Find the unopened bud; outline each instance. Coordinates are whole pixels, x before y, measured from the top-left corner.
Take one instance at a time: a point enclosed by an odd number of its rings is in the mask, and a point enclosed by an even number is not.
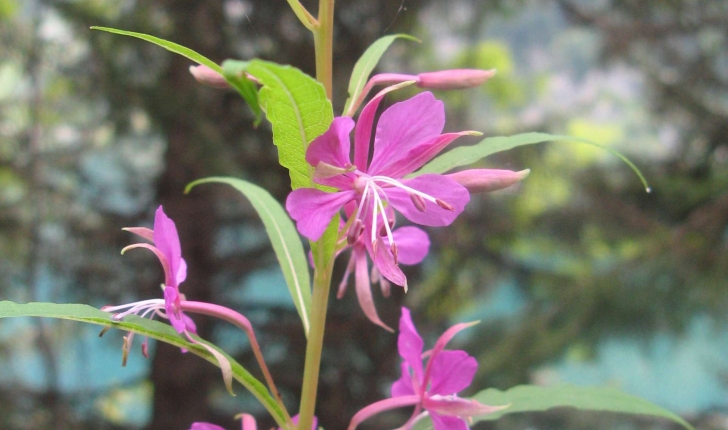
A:
[[[189,70],[190,72],[196,80],[204,85],[214,88],[223,89],[230,89],[231,87],[222,75],[209,67],[202,65],[190,66]]]
[[[416,209],[420,211],[420,212],[424,212],[426,209],[426,205],[425,201],[421,196],[416,194],[410,193],[410,197],[412,202]]]
[[[495,69],[488,70],[470,69],[453,69],[449,70],[422,73],[418,75],[416,85],[422,88],[451,90],[471,88],[479,86],[496,74]]]
[[[526,178],[531,173],[529,169],[516,172],[515,171],[495,169],[471,169],[445,175],[454,180],[466,188],[469,192],[473,193],[490,192],[506,188]]]

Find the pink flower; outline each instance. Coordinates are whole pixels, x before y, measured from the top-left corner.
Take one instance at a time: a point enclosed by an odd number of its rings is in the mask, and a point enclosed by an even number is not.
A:
[[[181,311],[181,301],[183,297],[179,292],[179,285],[186,279],[187,267],[185,260],[181,256],[181,247],[175,224],[164,212],[160,205],[155,214],[154,230],[142,227],[133,227],[124,229],[152,242],[152,244],[144,243],[133,244],[122,249],[122,254],[130,249],[143,248],[150,250],[157,256],[163,268],[165,280],[162,286],[164,299],[151,299],[118,306],[108,306],[101,309],[108,312],[115,312],[126,308],[126,311],[113,314],[114,319],[120,320],[129,314],[136,314],[142,317],[158,315],[169,320],[171,324],[179,334],[183,334],[196,333],[195,322]],[[125,340],[124,353],[124,364],[134,335],[130,334]],[[147,356],[147,340],[142,345],[144,355]]]
[[[402,316],[400,320],[398,344],[399,353],[403,360],[401,367],[402,377],[393,384],[391,391],[392,398],[377,402],[364,408],[353,417],[348,429],[353,430],[363,421],[373,415],[395,408],[406,406],[416,406],[412,416],[402,428],[409,429],[420,419],[429,415],[436,430],[468,430],[468,425],[465,420],[473,416],[491,413],[504,408],[500,406],[488,406],[473,400],[458,398],[457,393],[469,386],[477,370],[477,361],[462,350],[444,350],[445,346],[456,333],[475,324],[471,323],[457,324],[446,331],[437,341],[432,350],[423,352],[423,341],[417,332],[407,308],[402,308]],[[423,357],[428,357],[426,365],[423,365]]]
[[[398,244],[391,229],[387,213],[392,207],[414,223],[430,226],[448,226],[463,210],[470,198],[467,189],[451,178],[437,174],[424,174],[408,180],[404,177],[422,166],[456,138],[470,132],[441,134],[445,119],[443,104],[427,92],[393,105],[382,114],[377,124],[372,158],[369,162],[369,146],[376,110],[387,90],[375,97],[363,110],[355,129],[353,163],[350,157],[349,133],[355,128],[354,121],[347,117],[337,117],[326,132],[311,143],[306,154],[306,161],[314,167],[314,180],[319,184],[337,188],[339,192],[329,193],[313,188],[304,188],[293,191],[287,199],[286,208],[296,222],[299,232],[311,240],[318,240],[331,219],[349,202],[356,202],[356,207],[348,234],[351,245],[364,233],[365,245],[376,258],[380,249],[389,255],[390,265],[381,258],[377,267],[385,277],[396,284],[406,286],[406,279],[398,267]]]

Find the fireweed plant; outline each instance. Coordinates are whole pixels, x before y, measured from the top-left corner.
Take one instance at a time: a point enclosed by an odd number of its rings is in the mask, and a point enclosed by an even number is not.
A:
[[[294,67],[255,59],[245,61],[227,60],[220,65],[187,48],[153,36],[109,28],[91,27],[98,30],[139,38],[184,56],[197,64],[189,69],[196,80],[211,87],[237,90],[254,113],[256,126],[265,116],[272,126],[272,141],[278,148],[280,164],[289,169],[292,190],[283,207],[262,188],[243,180],[224,177],[204,178],[189,184],[186,191],[205,182],[231,185],[247,197],[262,219],[299,315],[307,345],[298,413],[291,413],[281,399],[248,318],[222,305],[194,301],[183,294],[187,271],[175,225],[160,206],[156,211],[153,229],[134,227],[125,230],[145,240],[121,250],[145,249],[155,253],[165,274],[160,297],[100,309],[78,304],[0,302],[0,317],[37,316],[75,320],[127,331],[123,345],[123,361],[128,356],[135,333],[176,345],[184,353],[193,353],[220,367],[227,390],[233,395],[233,381],[237,381],[262,404],[282,430],[317,429],[315,413],[325,324],[332,282],[339,283],[337,297],[344,295],[352,275],[358,301],[369,320],[386,331],[395,331],[380,320],[374,305],[372,286],[378,286],[386,297],[393,287],[410,289],[400,265],[419,264],[429,252],[429,237],[421,227],[448,227],[462,212],[473,194],[506,188],[526,178],[529,170],[461,169],[494,153],[524,145],[559,140],[580,141],[576,138],[537,133],[487,138],[476,144],[443,152],[457,137],[481,135],[474,131],[442,133],[446,121],[443,103],[427,90],[462,90],[486,84],[496,71],[466,69],[423,72],[418,74],[386,73],[370,76],[382,55],[396,39],[413,39],[403,34],[382,37],[366,50],[353,69],[343,112],[335,117],[332,107],[333,31],[334,0],[319,0],[318,16],[314,16],[296,0],[287,1],[302,25],[312,32],[315,45],[316,77],[310,77]],[[481,420],[496,420],[506,414],[562,407],[649,415],[669,419],[691,429],[683,419],[646,401],[609,388],[562,385],[553,387],[520,386],[504,391],[486,389],[469,398],[457,395],[471,384],[479,364],[466,351],[446,349],[450,340],[459,332],[478,322],[456,324],[447,331],[427,350],[414,325],[410,310],[403,307],[397,334],[402,376],[393,382],[387,397],[364,408],[353,416],[347,430],[353,430],[370,417],[397,408],[408,408],[413,412],[400,429],[462,430]],[[261,382],[218,347],[198,337],[192,317],[196,313],[220,318],[245,331],[264,378]],[[377,117],[386,95],[406,87],[422,89],[417,95],[389,106]],[[334,260],[340,255],[349,255],[343,279],[331,279]],[[190,430],[221,430],[215,423],[190,422]],[[255,430],[257,425],[250,414],[240,413],[243,430]],[[605,148],[627,163],[648,187],[638,168],[620,154]],[[300,237],[307,238],[311,250],[307,256]],[[397,221],[405,219],[414,224],[396,228]],[[147,339],[142,344],[142,354],[147,355]]]

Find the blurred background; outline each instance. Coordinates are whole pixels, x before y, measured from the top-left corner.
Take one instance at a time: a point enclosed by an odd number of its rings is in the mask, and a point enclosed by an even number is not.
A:
[[[504,389],[521,383],[611,385],[678,412],[703,429],[728,429],[728,104],[728,3],[724,0],[601,0],[597,1],[441,0],[338,0],[336,19],[335,112],[341,112],[352,65],[370,43],[385,34],[407,32],[423,42],[397,41],[381,62],[379,71],[414,73],[455,67],[498,68],[498,76],[477,90],[437,94],[448,107],[448,131],[476,129],[488,136],[541,131],[585,137],[626,153],[643,171],[654,189],[649,195],[631,171],[610,153],[574,143],[555,142],[517,149],[488,158],[480,166],[531,171],[531,176],[518,187],[476,197],[452,227],[428,230],[434,246],[424,264],[408,268],[410,293],[395,287],[389,300],[375,292],[379,313],[387,324],[396,325],[402,304],[413,308],[416,325],[430,343],[451,323],[481,318],[482,323],[457,337],[452,345],[476,355],[481,366],[473,387]],[[268,123],[253,131],[251,115],[236,93],[201,87],[188,72],[189,61],[142,41],[88,30],[94,24],[154,34],[192,48],[219,62],[227,58],[262,58],[294,65],[313,74],[312,40],[282,0],[0,0],[0,299],[113,305],[158,296],[161,270],[150,252],[119,253],[121,248],[137,240],[121,227],[148,226],[159,203],[176,222],[190,271],[182,290],[190,299],[223,303],[247,315],[253,322],[280,389],[293,410],[298,403],[304,346],[303,331],[259,219],[244,198],[221,186],[204,186],[186,196],[181,192],[189,181],[211,175],[231,175],[261,184],[282,202],[289,190],[288,173],[278,166]],[[0,429],[187,429],[192,421],[211,421],[233,430],[240,425],[231,418],[241,411],[258,414],[260,429],[274,425],[254,399],[238,387],[238,397],[227,396],[216,368],[173,347],[153,343],[149,360],[135,346],[126,367],[121,367],[121,334],[112,332],[98,339],[99,327],[48,320],[0,320]],[[317,415],[325,429],[343,429],[357,409],[386,396],[399,370],[395,337],[368,322],[351,293],[331,303]],[[558,409],[548,413],[520,415],[475,427],[485,429],[671,428],[666,422]],[[242,333],[199,316],[200,333],[226,348],[255,373],[257,369]],[[366,429],[397,428],[409,415],[403,410],[372,419]],[[335,268],[339,279],[346,259]]]

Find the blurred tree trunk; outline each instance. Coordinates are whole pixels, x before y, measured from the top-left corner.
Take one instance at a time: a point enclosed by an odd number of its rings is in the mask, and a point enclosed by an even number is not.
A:
[[[212,279],[215,269],[213,262],[213,247],[215,223],[214,189],[210,188],[190,199],[183,194],[184,187],[193,180],[213,175],[209,161],[211,146],[210,137],[200,129],[216,110],[211,104],[220,103],[223,93],[214,94],[212,98],[201,100],[197,97],[196,84],[188,72],[189,60],[174,55],[165,77],[147,102],[168,143],[165,159],[166,168],[157,185],[157,195],[166,212],[176,222],[189,275],[182,288],[184,294],[199,301],[212,301]],[[182,354],[179,349],[160,342],[154,358],[151,378],[155,388],[153,400],[153,419],[149,425],[149,429],[186,429],[195,421],[203,421],[208,415],[206,396],[212,384],[218,383],[216,369],[192,354]],[[169,39],[216,58],[223,45],[220,31],[214,31],[224,23],[220,2],[207,2],[169,1],[166,10],[172,18],[174,27]],[[200,336],[209,337],[210,325],[206,319],[195,318]]]

